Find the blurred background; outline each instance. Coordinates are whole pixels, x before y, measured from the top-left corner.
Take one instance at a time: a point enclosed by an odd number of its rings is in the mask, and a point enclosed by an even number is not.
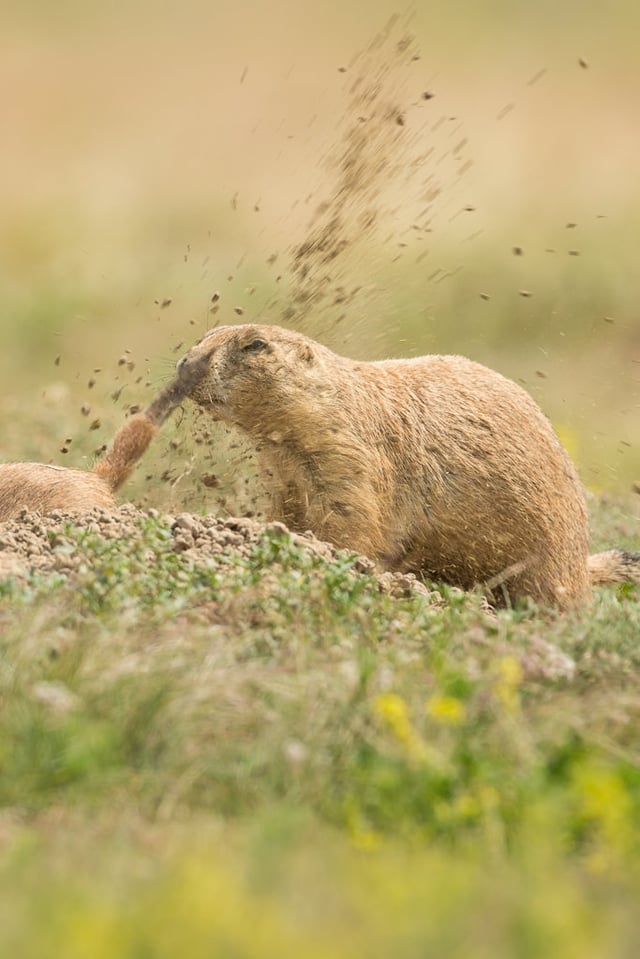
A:
[[[1,460],[30,459],[87,467],[127,414],[170,377],[176,359],[207,329],[218,324],[256,320],[291,325],[347,354],[364,358],[458,351],[495,368],[525,385],[549,415],[591,490],[627,491],[640,477],[640,308],[636,242],[640,220],[640,67],[637,50],[640,8],[630,0],[514,3],[509,0],[456,0],[403,7],[381,0],[355,0],[337,7],[280,0],[242,4],[210,0],[97,2],[75,0],[4,2],[0,43],[0,206],[0,390]],[[124,494],[140,501],[173,507],[243,509],[236,442],[189,411],[176,417]]]

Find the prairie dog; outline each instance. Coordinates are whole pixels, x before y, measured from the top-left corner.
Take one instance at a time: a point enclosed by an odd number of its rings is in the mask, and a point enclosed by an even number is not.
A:
[[[90,471],[36,463],[14,463],[0,464],[0,521],[14,519],[24,507],[45,514],[55,509],[84,511],[96,506],[110,508],[117,505],[113,494],[127,479],[162,424],[195,386],[207,367],[203,360],[196,360],[183,365],[172,381],[158,394],[145,411],[132,417],[120,428],[104,458]]]
[[[640,581],[640,554],[613,550],[588,558],[588,522],[583,489],[572,463],[543,413],[526,391],[502,375],[461,356],[439,355],[361,363],[338,355],[304,335],[277,327],[246,324],[209,331],[178,364],[179,369],[205,357],[209,369],[190,391],[191,398],[217,420],[234,424],[254,441],[261,476],[270,498],[270,517],[342,547],[367,554],[385,568],[414,572],[467,589],[480,586],[498,603],[512,603],[524,597],[567,609],[588,600],[592,582]]]

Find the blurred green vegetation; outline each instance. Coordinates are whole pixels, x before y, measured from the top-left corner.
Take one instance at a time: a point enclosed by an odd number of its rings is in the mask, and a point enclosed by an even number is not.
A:
[[[425,956],[623,957],[638,951],[637,900],[640,891],[639,648],[640,606],[637,589],[600,590],[590,611],[559,618],[526,608],[489,615],[478,597],[444,589],[439,606],[419,595],[395,600],[379,593],[373,579],[352,575],[353,556],[327,562],[297,547],[288,534],[267,532],[246,557],[217,555],[201,566],[173,549],[171,527],[163,518],[140,517],[137,536],[104,540],[87,528],[64,528],[64,546],[84,559],[73,580],[58,573],[2,582],[0,612],[0,952],[34,957],[191,956]],[[604,542],[628,542],[631,504],[593,502],[594,524]]]

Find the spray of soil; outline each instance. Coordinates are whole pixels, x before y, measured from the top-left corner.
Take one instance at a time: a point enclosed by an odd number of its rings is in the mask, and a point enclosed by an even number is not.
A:
[[[461,212],[460,185],[472,165],[458,120],[438,113],[436,95],[426,86],[423,61],[408,24],[396,16],[344,72],[346,85],[344,118],[336,140],[321,161],[325,184],[318,193],[306,199],[314,208],[304,235],[287,250],[281,277],[286,304],[279,298],[267,305],[267,315],[277,306],[281,322],[330,343],[336,339],[343,343],[363,337],[371,349],[371,332],[366,318],[381,312],[388,297],[380,279],[403,254],[422,260],[429,252],[429,240],[438,220],[447,211]]]
[[[427,74],[408,21],[394,16],[375,39],[340,72],[344,85],[344,107],[334,140],[326,150],[312,179],[319,185],[308,197],[298,199],[311,211],[307,225],[285,250],[271,258],[271,268],[278,273],[277,294],[246,319],[238,306],[231,317],[219,293],[214,293],[209,306],[212,323],[249,320],[287,324],[347,353],[361,341],[371,357],[381,336],[388,341],[394,330],[390,311],[382,325],[378,320],[390,303],[385,286],[393,287],[392,264],[402,257],[421,259],[428,255],[432,233],[448,205],[456,207],[459,183],[471,166],[457,120],[440,113],[438,93],[431,91]],[[162,456],[153,448],[144,466],[145,486],[132,484],[126,493],[147,505],[203,509],[225,515],[241,514],[260,517],[263,503],[250,451],[237,434],[197,414],[169,426]],[[118,361],[117,385],[110,399],[119,403],[140,386],[143,377],[126,351]],[[90,392],[82,410],[91,432],[102,425],[91,409]],[[88,392],[100,386],[105,370],[94,369],[87,382]],[[61,439],[61,455],[69,452],[71,438]],[[156,304],[162,312],[173,302],[167,297]],[[191,345],[187,340],[176,347],[178,356]],[[137,412],[137,405],[126,405],[129,414]]]
[[[270,265],[277,273],[278,293],[248,319],[292,327],[344,352],[365,351],[368,358],[386,351],[394,338],[393,302],[398,292],[394,285],[393,264],[403,257],[420,262],[430,255],[433,232],[466,210],[461,194],[472,163],[468,156],[468,144],[457,118],[440,112],[437,94],[430,87],[421,55],[408,23],[396,15],[353,62],[343,69],[345,106],[335,139],[321,158],[315,179],[320,186],[303,200],[312,211],[304,231],[284,252],[270,256]],[[196,422],[195,430],[208,465],[202,470],[203,483],[208,486],[207,507],[260,515],[262,503],[251,464],[251,452],[237,436],[216,425],[210,439],[207,418]],[[217,293],[211,310],[216,318],[227,312]],[[442,280],[441,271],[425,270],[424,283]],[[198,488],[187,490],[185,503],[198,503]]]

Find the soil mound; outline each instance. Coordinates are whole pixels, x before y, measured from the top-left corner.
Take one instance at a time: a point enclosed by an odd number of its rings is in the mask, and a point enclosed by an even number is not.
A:
[[[329,563],[344,553],[310,534],[291,533],[284,524],[276,522],[266,524],[248,517],[221,518],[210,515],[200,516],[184,512],[174,515],[161,513],[156,509],[142,510],[128,504],[112,510],[97,508],[82,513],[57,511],[44,515],[24,510],[18,519],[0,523],[0,581],[10,579],[23,581],[35,574],[43,576],[53,573],[71,577],[80,570],[85,571],[92,563],[92,543],[84,544],[78,532],[90,533],[104,540],[135,540],[141,536],[144,519],[153,519],[170,531],[165,547],[183,555],[195,565],[205,565],[214,557],[219,565],[227,559],[230,565],[237,564],[238,559],[248,559],[254,547],[267,535],[285,536],[292,544]],[[437,591],[431,591],[412,574],[390,573],[375,574],[374,562],[365,557],[356,557],[350,573],[355,576],[375,576],[380,591],[398,597],[419,593],[437,603],[441,598]]]

